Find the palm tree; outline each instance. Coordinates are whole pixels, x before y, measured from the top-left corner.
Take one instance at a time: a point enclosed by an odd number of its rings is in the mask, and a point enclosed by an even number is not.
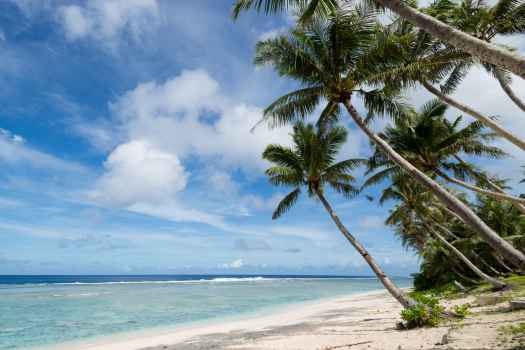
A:
[[[523,150],[525,150],[525,141],[511,131],[504,128],[492,118],[473,108],[453,98],[450,94],[459,84],[472,64],[472,57],[460,51],[446,47],[426,33],[420,31],[416,31],[413,25],[406,21],[399,19],[387,27],[381,29],[382,39],[391,41],[390,46],[397,48],[396,53],[390,53],[399,59],[399,68],[395,70],[387,70],[375,77],[377,81],[388,81],[392,88],[409,88],[419,84],[430,93],[449,105],[471,116],[491,129],[499,135]],[[430,13],[447,12],[437,5],[437,9],[429,8]],[[448,75],[447,80],[442,84],[440,89],[432,85],[440,82]]]
[[[304,187],[310,197],[314,197],[319,199],[340,231],[345,237],[363,257],[385,287],[405,308],[415,305],[414,301],[407,297],[387,276],[369,253],[355,238],[342,223],[325,196],[326,186],[347,197],[351,197],[357,194],[358,190],[351,184],[355,180],[349,172],[363,162],[359,160],[347,160],[339,162],[334,161],[341,147],[347,141],[347,132],[343,127],[323,128],[316,128],[311,124],[305,125],[298,122],[293,128],[293,148],[289,148],[278,145],[268,145],[262,157],[274,165],[266,170],[270,183],[277,186],[293,187],[292,191],[281,200],[274,212],[272,218],[277,219],[292,207],[297,201]]]
[[[493,183],[481,172],[477,171],[474,166],[464,161],[459,157],[460,153],[470,156],[483,156],[496,159],[502,158],[507,155],[500,149],[485,143],[494,139],[494,134],[484,132],[482,125],[477,122],[471,123],[464,127],[458,128],[462,118],[458,117],[451,123],[444,117],[448,106],[437,100],[432,100],[423,106],[419,112],[409,111],[405,118],[397,119],[396,125],[388,127],[380,136],[385,140],[400,154],[419,169],[432,176],[437,176],[469,190],[501,200],[507,200],[517,204],[518,209],[525,213],[525,198],[517,197],[506,194],[502,189]],[[388,176],[397,173],[395,164],[377,148],[369,163],[369,173],[378,169],[385,169],[372,178],[373,183],[377,182]],[[481,179],[480,183],[490,183],[496,192],[470,184],[464,181],[466,178]],[[451,171],[455,176],[446,174]]]
[[[399,177],[394,180],[392,185],[385,189],[379,202],[383,203],[388,200],[395,200],[399,202],[391,212],[390,216],[386,219],[386,224],[391,225],[396,225],[410,221],[417,221],[422,227],[425,233],[429,233],[439,240],[443,244],[461,261],[475,274],[481,279],[492,285],[496,289],[502,289],[507,286],[504,282],[488,275],[480,269],[465,255],[438,232],[438,229],[444,227],[436,224],[427,218],[433,218],[432,207],[432,196],[417,184],[409,179]]]
[[[420,11],[401,0],[372,0],[378,5],[389,9],[404,19],[412,23],[424,31],[436,38],[458,49],[478,58],[482,61],[507,69],[520,77],[525,78],[525,59],[516,53],[482,40],[459,30],[448,24]],[[339,0],[237,0],[233,9],[233,17],[237,18],[241,11],[253,8],[257,10],[262,10],[267,13],[274,13],[283,11],[293,8],[300,8],[304,9],[300,19],[304,24],[314,16],[323,16],[329,15],[336,11],[339,4]]]
[[[292,31],[289,35],[283,35],[257,43],[255,62],[259,66],[271,64],[280,75],[300,82],[302,87],[279,98],[266,108],[265,117],[277,125],[293,122],[307,118],[319,104],[325,103],[318,123],[322,125],[340,119],[340,105],[345,108],[354,122],[367,136],[371,141],[407,174],[429,188],[444,205],[452,209],[468,225],[478,232],[490,245],[518,267],[525,268],[525,255],[500,237],[475,214],[468,206],[397,153],[387,142],[372,131],[353,105],[354,98],[361,97],[370,114],[388,114],[394,117],[402,117],[405,106],[399,102],[397,92],[387,88],[366,89],[380,72],[390,68],[386,50],[381,41],[376,39],[376,14],[360,7],[349,11],[339,10],[329,20],[317,19]]]
[[[451,24],[463,31],[483,41],[490,42],[497,36],[521,34],[525,33],[525,3],[521,0],[500,0],[491,6],[481,1],[463,0],[459,6],[454,6],[453,11],[448,11],[452,16]],[[511,77],[506,70],[488,62],[483,64],[489,73],[493,74],[508,97],[523,111],[525,111],[525,102],[520,99],[514,92],[511,87]]]

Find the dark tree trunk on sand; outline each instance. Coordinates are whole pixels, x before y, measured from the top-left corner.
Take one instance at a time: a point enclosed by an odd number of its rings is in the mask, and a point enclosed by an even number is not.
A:
[[[468,53],[478,58],[482,61],[504,68],[525,79],[525,59],[519,55],[508,50],[476,38],[468,34],[450,26],[429,15],[423,13],[411,7],[401,0],[375,0],[375,2],[389,9],[404,19],[412,23],[424,31],[436,38],[460,50]]]
[[[353,236],[342,223],[334,211],[329,203],[321,192],[317,191],[316,194],[340,231],[361,255],[372,269],[383,285],[390,293],[404,308],[408,308],[412,306],[416,305],[415,301],[407,297],[389,278],[383,271],[368,252]]]
[[[462,202],[406,160],[393,149],[388,143],[373,132],[368,127],[357,111],[352,105],[349,99],[343,102],[347,110],[354,121],[358,126],[388,157],[405,171],[410,176],[429,189],[445,206],[449,207],[452,211],[456,212],[463,222],[479,233],[482,239],[487,242],[490,246],[501,254],[515,265],[521,270],[525,270],[525,255],[502,238],[478,217],[466,204]]]
[[[438,89],[433,86],[429,83],[425,81],[421,81],[421,83],[425,88],[428,91],[434,95],[447,104],[454,107],[467,114],[473,117],[487,127],[491,129],[498,135],[506,139],[515,145],[525,151],[525,142],[518,137],[513,134],[509,131],[503,128],[497,123],[490,118],[455,100],[449,96],[443,93]]]

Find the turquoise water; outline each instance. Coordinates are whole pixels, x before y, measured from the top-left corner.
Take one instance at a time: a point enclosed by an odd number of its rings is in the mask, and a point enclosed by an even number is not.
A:
[[[235,277],[196,277],[190,278],[169,279],[165,278],[153,280],[125,278],[106,278],[99,282],[95,279],[84,282],[70,280],[66,282],[39,280],[35,283],[17,280],[3,281],[0,276],[0,349],[24,349],[39,346],[45,346],[127,332],[179,325],[196,321],[210,320],[262,311],[276,306],[381,289],[382,285],[375,279],[347,278]],[[411,286],[411,279],[395,279],[400,287]]]

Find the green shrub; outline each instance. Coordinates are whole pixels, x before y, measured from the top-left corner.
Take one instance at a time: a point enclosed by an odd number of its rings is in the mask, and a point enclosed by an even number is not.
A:
[[[460,305],[458,305],[454,306],[453,310],[455,314],[456,314],[459,316],[464,318],[470,314],[470,309],[471,305],[468,303]]]
[[[525,333],[525,322],[520,322],[520,323],[513,325],[503,326],[498,329],[505,334],[510,335],[524,335]]]
[[[439,325],[441,314],[444,309],[440,304],[438,299],[434,296],[421,293],[413,293],[412,297],[417,303],[416,305],[401,311],[401,317],[404,322],[404,327],[408,329],[428,326],[433,327]]]

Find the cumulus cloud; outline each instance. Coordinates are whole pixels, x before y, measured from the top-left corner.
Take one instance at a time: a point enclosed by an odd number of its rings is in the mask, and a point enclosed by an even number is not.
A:
[[[240,195],[240,186],[230,175],[239,169],[246,177],[253,178],[260,176],[266,164],[261,158],[262,150],[270,143],[290,143],[289,128],[270,130],[262,127],[253,132],[249,131],[262,117],[262,109],[233,101],[220,94],[220,85],[203,70],[184,71],[178,76],[161,83],[150,82],[139,85],[112,103],[110,108],[115,121],[123,132],[124,141],[109,154],[104,166],[105,170],[90,195],[93,200],[146,214],[178,221],[185,220],[210,223],[214,225],[223,226],[222,216],[226,210],[222,204],[221,214],[181,206],[176,194],[185,191],[190,175],[183,166],[186,161],[201,161],[208,165],[205,177],[201,173],[198,183],[206,185],[206,191],[221,195],[227,194],[239,204],[229,212],[246,215],[248,207],[265,208],[276,201],[272,198],[268,200],[251,195],[246,196]]]
[[[176,193],[182,190],[186,187],[188,175],[176,155],[165,152],[144,140],[134,140],[117,147],[110,155],[104,164],[106,171],[103,176],[99,179],[97,192],[92,193],[93,198],[121,206],[128,206],[142,202],[163,202],[174,197]]]
[[[152,82],[141,84],[131,91],[127,93],[112,105],[113,112],[119,117],[131,139],[142,138],[149,140],[165,150],[176,153],[182,159],[189,156],[212,157],[219,159],[221,164],[250,170],[255,168],[262,169],[265,163],[261,159],[261,153],[266,145],[273,142],[288,143],[290,129],[286,128],[270,130],[262,126],[251,133],[251,129],[263,116],[260,108],[229,100],[219,92],[220,85],[203,70],[186,71],[162,84]]]
[[[281,27],[266,31],[260,34],[257,40],[260,41],[262,41],[276,38],[283,34],[285,34],[288,30],[288,28],[286,27]]]
[[[80,5],[67,5],[58,7],[58,20],[62,26],[67,39],[72,41],[85,38],[91,38],[103,42],[104,44],[112,46],[116,44],[120,36],[128,34],[133,40],[139,40],[148,29],[160,20],[159,6],[156,0],[90,0]]]
[[[244,265],[243,259],[237,259],[229,263],[219,264],[218,268],[231,269],[238,269],[243,267]]]

